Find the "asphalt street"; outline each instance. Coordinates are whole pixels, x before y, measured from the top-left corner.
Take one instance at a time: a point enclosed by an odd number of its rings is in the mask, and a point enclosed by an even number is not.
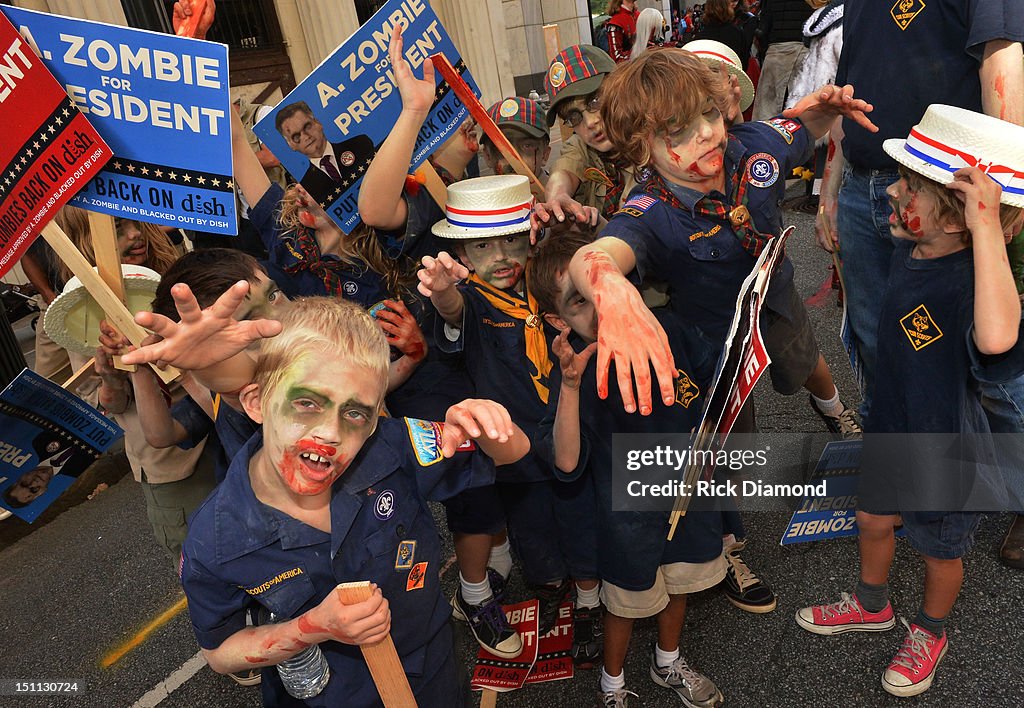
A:
[[[186,612],[177,612],[105,669],[105,659],[182,599],[171,558],[157,545],[147,522],[141,490],[126,473],[124,458],[113,454],[82,477],[65,502],[31,526],[13,518],[0,523],[0,679],[82,681],[87,688],[79,695],[38,697],[0,696],[0,706],[64,706],[106,708],[113,706],[220,707],[259,706],[259,689],[240,687],[201,664]],[[867,636],[822,637],[803,632],[793,621],[794,611],[806,604],[833,600],[855,583],[857,556],[853,539],[783,547],[778,543],[788,517],[784,512],[745,513],[749,542],[743,558],[776,590],[780,606],[771,614],[755,615],[736,610],[716,589],[692,597],[681,648],[692,665],[715,680],[730,706],[1019,706],[1024,704],[1024,672],[1019,671],[1024,648],[1024,573],[1002,567],[995,556],[1010,517],[998,514],[985,519],[967,560],[964,589],[949,624],[950,648],[932,689],[917,699],[895,700],[882,690],[879,676],[903,639],[902,630]],[[839,315],[834,293],[822,288],[829,277],[829,258],[813,244],[810,215],[787,211],[787,219],[798,226],[788,250],[797,267],[797,286],[807,305],[820,343],[846,401],[855,403],[855,388],[838,339]],[[598,672],[582,671],[569,680],[533,686],[498,697],[499,707],[593,706]],[[820,433],[823,427],[801,394],[786,398],[772,392],[766,376],[755,393],[760,428],[766,431]],[[654,621],[638,621],[626,670],[627,686],[639,695],[633,706],[680,706],[677,696],[653,684],[648,677],[649,652],[654,636]],[[923,567],[905,541],[899,541],[890,585],[897,614],[912,618],[920,602]],[[462,629],[458,645],[466,658],[475,653],[471,637]],[[513,600],[527,597],[516,572],[510,590]],[[442,578],[449,594],[456,588],[454,569]],[[89,500],[85,497],[102,481],[112,485]]]

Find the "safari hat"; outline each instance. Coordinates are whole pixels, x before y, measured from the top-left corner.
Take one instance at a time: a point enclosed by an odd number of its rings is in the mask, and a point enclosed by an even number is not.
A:
[[[1024,208],[1024,128],[987,115],[948,105],[934,104],[928,107],[919,124],[914,126],[906,139],[888,139],[883,142],[883,149],[898,162],[912,170],[944,185],[953,181],[953,172],[964,167],[977,167],[1002,186],[1001,203]]]
[[[43,322],[44,330],[53,341],[70,351],[91,357],[99,345],[99,322],[105,318],[103,310],[89,294],[79,278],[75,275],[66,284],[61,294],[53,300],[46,312]],[[140,311],[149,311],[161,276],[147,267],[121,264],[127,309],[134,314]]]
[[[557,113],[557,108],[560,103],[574,97],[583,97],[594,93],[600,86],[606,74],[614,70],[616,65],[609,55],[600,48],[590,45],[573,45],[559,52],[550,64],[544,79],[544,86],[549,98],[550,103],[547,114],[547,126],[553,126]]]
[[[510,128],[535,138],[545,139],[549,138],[546,119],[546,113],[536,100],[520,97],[509,97],[492,105],[487,112],[499,128]]]
[[[706,63],[725,64],[727,71],[738,79],[741,90],[740,109],[745,112],[752,104],[754,99],[754,87],[751,80],[744,70],[737,54],[725,44],[713,40],[697,39],[686,44],[682,48],[696,55]]]
[[[454,183],[447,188],[446,218],[432,225],[432,233],[440,238],[459,239],[473,239],[493,237],[529,231],[530,227],[530,216],[534,201],[527,177],[519,175],[497,175],[464,180]]]

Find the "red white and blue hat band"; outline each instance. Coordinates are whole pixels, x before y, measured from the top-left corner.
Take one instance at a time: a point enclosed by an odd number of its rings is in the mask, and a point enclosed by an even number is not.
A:
[[[903,146],[906,152],[929,164],[952,174],[957,170],[966,167],[977,167],[1002,186],[1004,192],[1017,195],[1024,195],[1024,173],[1007,166],[983,160],[976,156],[948,145],[922,134],[913,128]]]
[[[446,206],[446,219],[450,225],[464,228],[485,230],[522,225],[524,230],[529,228],[530,216],[534,200],[505,208],[488,210],[464,209],[450,206]]]

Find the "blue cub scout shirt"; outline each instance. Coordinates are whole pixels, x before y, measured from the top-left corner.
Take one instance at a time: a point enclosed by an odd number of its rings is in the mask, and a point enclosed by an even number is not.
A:
[[[283,618],[295,618],[319,604],[341,582],[370,581],[378,584],[389,603],[393,618],[391,635],[415,693],[431,691],[427,684],[450,659],[452,648],[448,622],[450,608],[439,588],[440,540],[426,499],[445,499],[467,488],[493,483],[494,463],[469,443],[452,458],[444,460],[440,451],[441,424],[418,420],[381,418],[377,429],[332,489],[330,534],[325,533],[257,500],[249,479],[249,461],[263,444],[262,433],[256,433],[233,460],[226,479],[195,513],[182,555],[181,576],[197,641],[202,648],[214,649],[245,626],[247,611],[262,607]],[[328,640],[320,645],[330,665],[331,677],[326,689],[306,705],[379,705],[379,697],[358,647]],[[266,706],[289,702],[276,670],[263,670],[263,695]]]
[[[674,208],[637,187],[602,232],[602,237],[615,237],[628,243],[636,256],[636,276],[638,280],[650,278],[669,283],[670,308],[682,322],[695,325],[720,346],[733,316],[740,287],[753,268],[755,260],[742,246],[729,221],[694,213],[694,206],[705,194],[695,190],[671,185],[666,181],[682,204],[682,208]],[[748,178],[747,205],[754,225],[761,234],[779,235],[782,230],[782,217],[779,205],[784,197],[786,179],[794,168],[804,163],[811,154],[813,139],[800,122],[775,117],[769,121],[739,124],[728,132],[740,142],[730,141],[725,156],[726,186],[743,163]],[[793,265],[787,257],[781,260],[772,278],[766,301],[767,307],[788,319],[792,317],[787,304],[787,289],[793,278]],[[724,202],[728,201],[722,193],[712,192],[709,196]]]

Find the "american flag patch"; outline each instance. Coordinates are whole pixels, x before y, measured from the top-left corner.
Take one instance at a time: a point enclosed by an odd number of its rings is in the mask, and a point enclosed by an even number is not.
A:
[[[622,207],[634,207],[642,210],[646,210],[656,203],[656,199],[648,195],[639,195],[629,199]]]

